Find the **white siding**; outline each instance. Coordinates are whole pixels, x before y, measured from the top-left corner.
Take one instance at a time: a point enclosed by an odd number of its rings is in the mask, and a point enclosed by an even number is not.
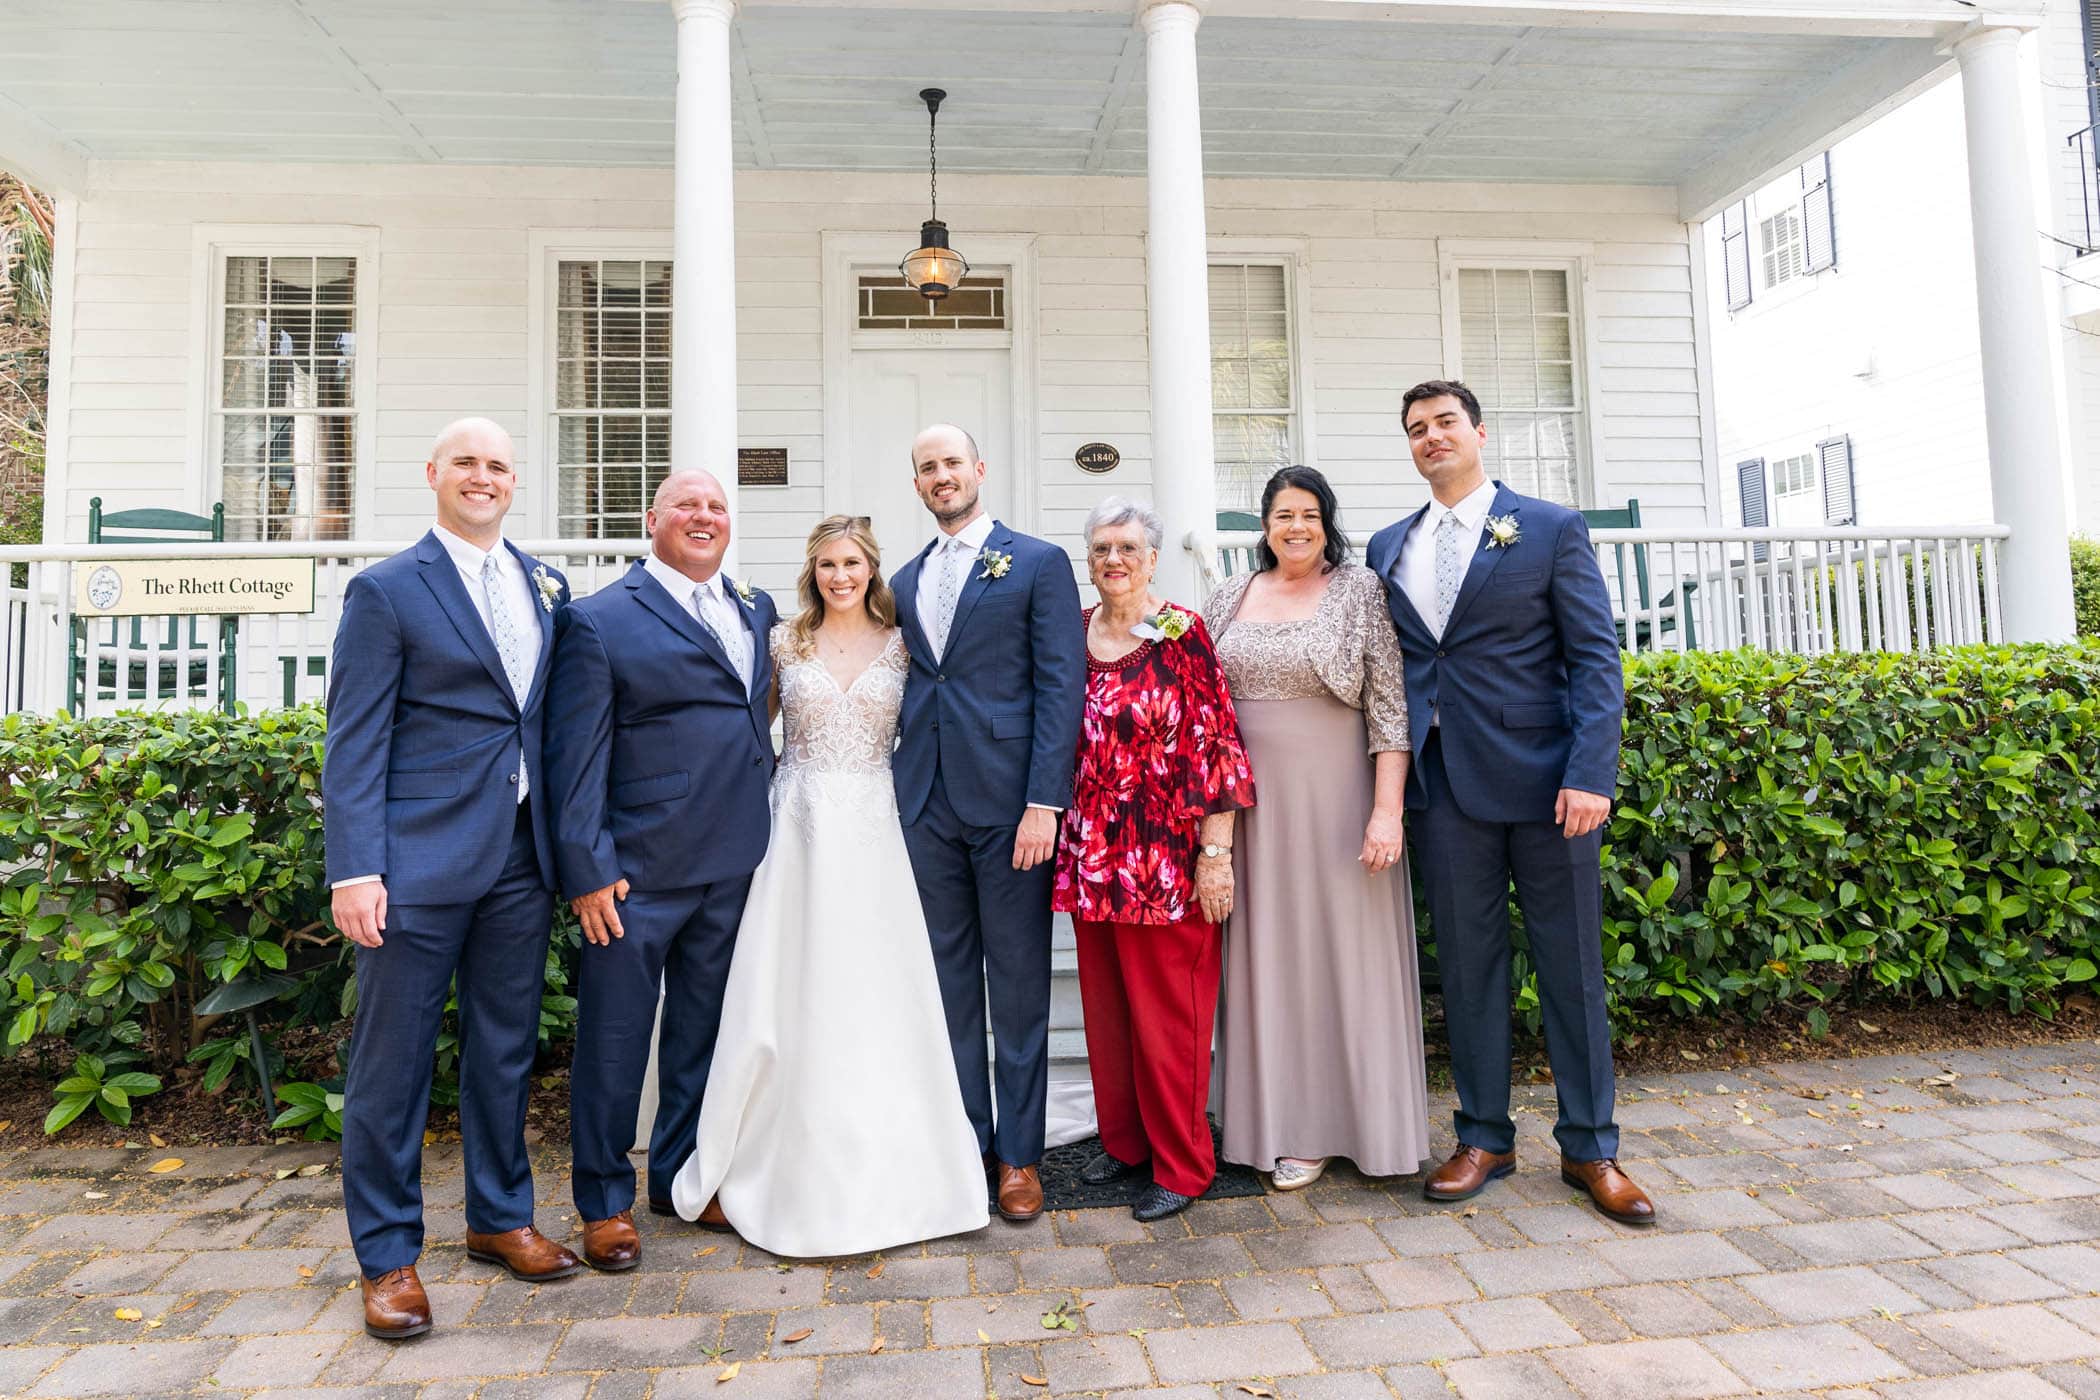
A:
[[[81,204],[69,445],[62,507],[69,538],[83,535],[88,498],[195,509],[208,502],[201,437],[206,337],[194,322],[196,225],[353,225],[378,230],[378,305],[365,308],[365,353],[377,353],[375,507],[360,536],[408,539],[428,520],[421,465],[431,435],[455,414],[488,413],[518,434],[522,470],[514,533],[548,533],[552,518],[539,425],[526,423],[532,348],[530,234],[669,229],[669,173],[651,170],[151,164],[100,165],[97,192]],[[1606,459],[1592,465],[1599,504],[1636,496],[1656,523],[1706,520],[1688,240],[1670,190],[1516,185],[1212,181],[1210,231],[1216,239],[1302,241],[1310,338],[1299,351],[1310,404],[1307,451],[1336,481],[1360,537],[1427,498],[1400,434],[1399,398],[1409,384],[1444,372],[1437,280],[1439,239],[1581,241],[1591,246],[1590,304]],[[1117,178],[951,176],[943,181],[943,212],[965,252],[973,231],[1037,235],[1039,528],[1067,543],[1101,493],[1143,491],[1149,476],[1143,181]],[[915,176],[745,171],[737,177],[741,440],[790,448],[790,486],[742,491],[744,566],[767,587],[791,582],[802,536],[823,501],[821,235],[828,230],[895,230],[900,253],[923,214],[924,184]],[[1125,464],[1105,480],[1078,471],[1070,454],[1095,438],[1115,442]]]

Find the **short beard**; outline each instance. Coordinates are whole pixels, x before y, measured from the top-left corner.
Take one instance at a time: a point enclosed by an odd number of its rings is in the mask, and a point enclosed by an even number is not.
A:
[[[945,509],[936,504],[929,503],[929,509],[939,523],[945,525],[958,521],[966,521],[976,512],[980,495],[979,491],[970,488],[966,496],[959,489],[956,503]]]

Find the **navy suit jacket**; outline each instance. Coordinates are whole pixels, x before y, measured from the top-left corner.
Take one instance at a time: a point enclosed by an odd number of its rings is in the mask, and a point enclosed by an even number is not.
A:
[[[380,874],[395,904],[448,904],[474,902],[491,889],[505,864],[516,822],[520,752],[527,761],[535,842],[544,883],[554,886],[554,865],[542,789],[542,726],[553,635],[552,616],[545,604],[534,609],[539,641],[533,684],[522,706],[513,694],[499,655],[450,555],[432,531],[411,548],[368,567],[350,579],[333,643],[323,781],[327,879],[331,882]],[[505,542],[530,576],[546,567]],[[548,568],[545,575],[567,590],[563,576]]]
[[[768,711],[772,669],[768,635],[779,614],[764,592],[746,604],[723,576],[755,639],[750,685],[743,684],[713,634],[638,562],[620,579],[564,608],[557,616],[546,751],[560,889],[571,898],[627,879],[635,889],[655,891],[694,887],[750,874],[765,856],[770,830],[768,786],[775,762]]]
[[[1491,548],[1484,528],[1442,638],[1435,637],[1394,577],[1403,540],[1428,506],[1373,536],[1365,562],[1384,581],[1404,660],[1412,732],[1418,747],[1429,733],[1432,707],[1438,713],[1444,763],[1461,810],[1478,821],[1549,822],[1561,787],[1611,796],[1616,786],[1624,692],[1622,663],[1608,595],[1581,513],[1550,502],[1520,495],[1498,482],[1491,515],[1515,515],[1520,537],[1510,546]],[[1427,794],[1416,771],[1410,775],[1407,806],[1425,807]]]
[[[911,663],[899,721],[899,744],[892,760],[900,815],[906,825],[920,818],[938,768],[950,803],[961,822],[982,827],[1016,826],[1030,803],[1062,809],[1069,806],[1085,689],[1084,628],[1070,560],[1060,548],[994,522],[984,550],[1012,556],[1005,575],[988,579],[985,565],[973,566],[959,595],[945,658],[937,658],[916,609],[920,568],[941,535],[891,578]]]

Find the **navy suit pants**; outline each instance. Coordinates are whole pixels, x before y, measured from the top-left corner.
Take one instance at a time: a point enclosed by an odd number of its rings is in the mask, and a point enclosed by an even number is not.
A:
[[[964,824],[952,809],[938,770],[920,818],[902,829],[928,927],[959,1083],[981,1150],[1012,1166],[1034,1166],[1042,1156],[1046,1129],[1053,861],[1024,872],[1012,868],[1016,826],[981,827]],[[994,1068],[988,1069],[986,1050],[988,980]]]
[[[632,891],[618,911],[625,933],[602,947],[586,943],[579,956],[577,1033],[572,1071],[571,1131],[574,1203],[584,1220],[602,1220],[634,1206],[636,1174],[628,1155],[633,1147],[642,1085],[661,986],[663,999],[657,1061],[658,1106],[647,1157],[651,1199],[669,1208],[672,1178],[695,1149],[697,1124],[719,1028],[725,986],[751,879],[749,875],[670,891]]]
[[[1601,952],[1601,830],[1571,840],[1552,822],[1482,823],[1460,809],[1442,759],[1440,737],[1433,727],[1415,755],[1428,806],[1411,814],[1416,877],[1424,881],[1433,923],[1457,1097],[1455,1136],[1464,1144],[1499,1153],[1515,1150],[1511,1115],[1511,941],[1507,899],[1513,882],[1538,983],[1547,1047],[1560,1104],[1555,1134],[1564,1156],[1584,1162],[1618,1155],[1614,1079]]]
[[[467,1226],[470,1230],[501,1233],[532,1223],[534,1196],[524,1131],[552,916],[552,894],[542,882],[528,804],[520,804],[503,871],[489,892],[471,904],[390,904],[381,946],[356,950],[358,998],[345,1093],[341,1157],[347,1220],[361,1270],[371,1278],[417,1262],[424,1240],[420,1171],[436,1040],[456,976],[459,1029],[458,1057]]]

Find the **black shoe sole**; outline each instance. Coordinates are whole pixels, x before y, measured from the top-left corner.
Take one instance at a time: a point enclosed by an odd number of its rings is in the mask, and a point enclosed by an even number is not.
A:
[[[1655,1215],[1631,1216],[1607,1209],[1590,1194],[1586,1183],[1575,1175],[1564,1171],[1561,1176],[1564,1183],[1584,1192],[1598,1213],[1616,1222],[1635,1227],[1652,1226],[1655,1222]]]
[[[601,1262],[586,1254],[582,1256],[583,1262],[596,1272],[605,1273],[617,1273],[631,1270],[638,1266],[639,1258],[638,1254],[622,1262]]]
[[[996,1208],[999,1215],[1004,1219],[1011,1222],[1022,1223],[1038,1218],[1043,1214],[1043,1207],[1039,1206],[1034,1211],[1024,1212],[1011,1212],[1001,1206]]]
[[[364,1330],[372,1337],[387,1341],[400,1341],[427,1334],[431,1329],[431,1323],[426,1322],[399,1328],[380,1328],[366,1322]]]
[[[1196,1202],[1197,1197],[1188,1197],[1165,1209],[1147,1212],[1134,1205],[1132,1212],[1133,1218],[1141,1223],[1151,1223],[1168,1218],[1186,1210]]]
[[[529,1283],[542,1283],[570,1277],[580,1272],[585,1265],[580,1261],[569,1267],[536,1274],[528,1274],[520,1271],[499,1256],[469,1249],[466,1254],[472,1259],[505,1267],[516,1280]]]
[[[1488,1185],[1513,1173],[1517,1164],[1513,1162],[1491,1170],[1481,1184],[1468,1191],[1455,1193],[1435,1191],[1425,1183],[1423,1190],[1425,1199],[1441,1203],[1453,1203],[1470,1199],[1481,1193]]]

